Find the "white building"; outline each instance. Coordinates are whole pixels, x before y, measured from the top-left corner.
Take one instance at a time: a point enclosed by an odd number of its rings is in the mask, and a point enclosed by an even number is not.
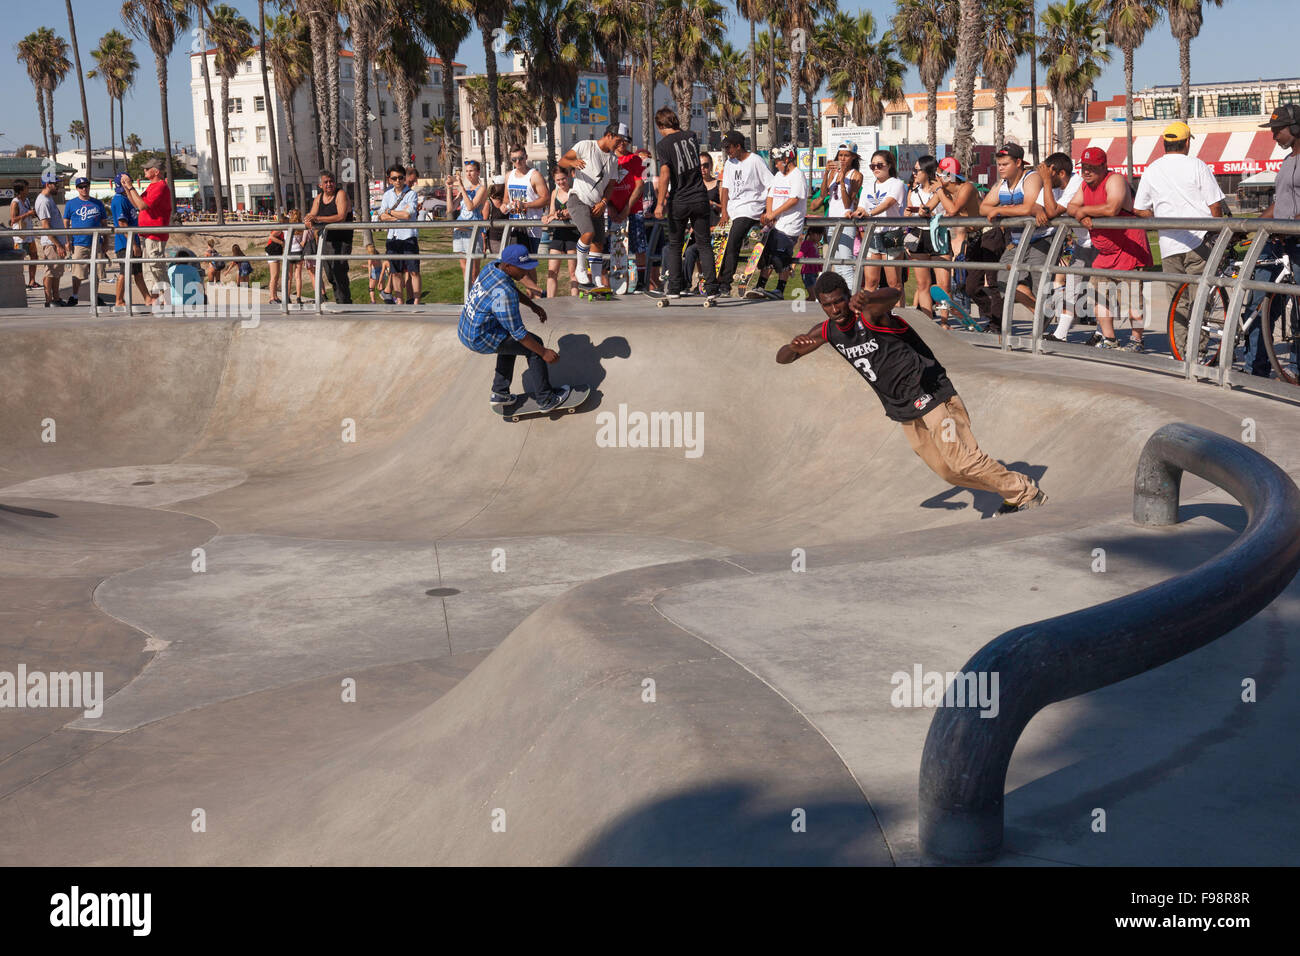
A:
[[[87,173],[86,156],[85,149],[57,152],[55,158],[61,164],[73,167],[77,170],[72,178],[86,176],[93,181],[109,180],[116,171],[125,171],[127,163],[136,153],[119,149],[92,150],[91,172]]]
[[[603,66],[580,73],[576,92],[557,118],[556,159],[579,141],[586,139],[599,139],[607,125],[616,121],[627,124],[634,144],[638,149],[648,145],[653,154],[654,144],[641,143],[643,85],[634,82],[626,65],[620,75],[617,117],[613,112],[609,100],[608,82]],[[479,130],[474,127],[464,82],[474,75],[458,75],[458,106],[460,115],[461,151],[464,159],[478,159],[483,162],[485,175],[492,175],[493,152],[490,129]],[[684,126],[695,132],[702,146],[707,146],[709,130],[706,112],[707,88],[696,84],[691,117],[680,117]],[[525,144],[530,163],[543,171],[547,157],[545,126],[539,125],[532,128]],[[655,86],[654,109],[666,106],[677,108],[668,87],[661,83]],[[499,75],[524,77],[521,55],[516,53],[512,70]],[[505,166],[509,166],[504,147],[501,157]],[[652,118],[652,138],[657,139]]]
[[[220,167],[228,208],[252,210],[274,207],[268,112],[265,102],[258,51],[256,47],[229,82],[228,100],[230,176]],[[308,196],[313,193],[320,171],[310,79],[295,92],[293,110],[297,157],[290,149],[285,111],[276,94],[274,71],[268,68],[283,196],[280,206],[292,206],[296,168],[299,164]],[[191,84],[195,141],[199,155],[199,180],[203,206],[214,206],[214,189],[209,149],[207,103],[200,57],[206,55],[214,100],[220,99],[220,79],[215,70],[215,50],[191,54]],[[377,70],[370,85],[371,168],[378,173],[394,159],[401,132],[384,73]],[[437,144],[421,132],[430,119],[443,116],[443,63],[430,57],[428,78],[411,103],[416,165],[424,172],[435,168]],[[351,51],[340,52],[340,148],[346,152],[353,148],[353,57]],[[223,139],[220,117],[216,123],[216,141]],[[464,64],[455,63],[452,71],[462,73]]]

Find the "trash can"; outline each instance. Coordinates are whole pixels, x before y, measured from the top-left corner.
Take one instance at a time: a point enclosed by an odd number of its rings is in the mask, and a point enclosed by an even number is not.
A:
[[[26,308],[27,298],[24,278],[25,266],[10,263],[22,263],[25,258],[24,252],[9,245],[8,247],[0,247],[0,308]]]

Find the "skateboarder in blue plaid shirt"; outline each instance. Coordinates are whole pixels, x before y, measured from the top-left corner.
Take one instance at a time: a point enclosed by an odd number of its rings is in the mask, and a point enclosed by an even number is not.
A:
[[[458,327],[458,335],[462,343],[473,352],[498,355],[490,402],[495,405],[506,405],[514,400],[510,392],[516,356],[527,356],[528,368],[523,377],[524,392],[534,399],[543,411],[556,407],[569,397],[571,386],[551,387],[547,366],[558,359],[557,353],[546,347],[538,336],[526,330],[520,317],[519,306],[521,298],[513,282],[536,270],[537,264],[523,244],[512,244],[503,250],[500,259],[485,266],[480,273],[461,311]],[[527,298],[522,301],[545,323],[547,317],[543,309]]]

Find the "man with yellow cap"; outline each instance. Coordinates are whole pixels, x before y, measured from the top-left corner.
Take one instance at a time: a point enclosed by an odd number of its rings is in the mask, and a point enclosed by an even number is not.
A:
[[[1210,168],[1203,162],[1188,154],[1192,132],[1186,123],[1174,122],[1165,129],[1163,135],[1164,155],[1149,164],[1140,179],[1133,205],[1134,212],[1140,217],[1175,218],[1195,218],[1222,217],[1227,214],[1226,199]],[[1158,235],[1163,269],[1168,272],[1201,275],[1212,249],[1204,231],[1164,230]],[[1176,321],[1183,331],[1183,343],[1190,320],[1191,296],[1183,295],[1179,300]]]

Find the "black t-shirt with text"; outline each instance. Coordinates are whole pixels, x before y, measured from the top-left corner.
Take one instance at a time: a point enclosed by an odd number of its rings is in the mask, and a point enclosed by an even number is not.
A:
[[[823,324],[823,336],[862,376],[876,393],[890,419],[901,422],[911,421],[920,418],[937,405],[953,397],[956,392],[943,367],[917,332],[905,323],[901,329],[889,329],[868,324],[866,315],[858,315],[847,333],[830,320]]]
[[[658,161],[669,169],[670,177],[670,188],[668,203],[679,209],[694,205],[707,205],[707,194],[700,171],[700,150],[698,138],[692,131],[677,131],[664,136],[658,143],[656,154]]]

